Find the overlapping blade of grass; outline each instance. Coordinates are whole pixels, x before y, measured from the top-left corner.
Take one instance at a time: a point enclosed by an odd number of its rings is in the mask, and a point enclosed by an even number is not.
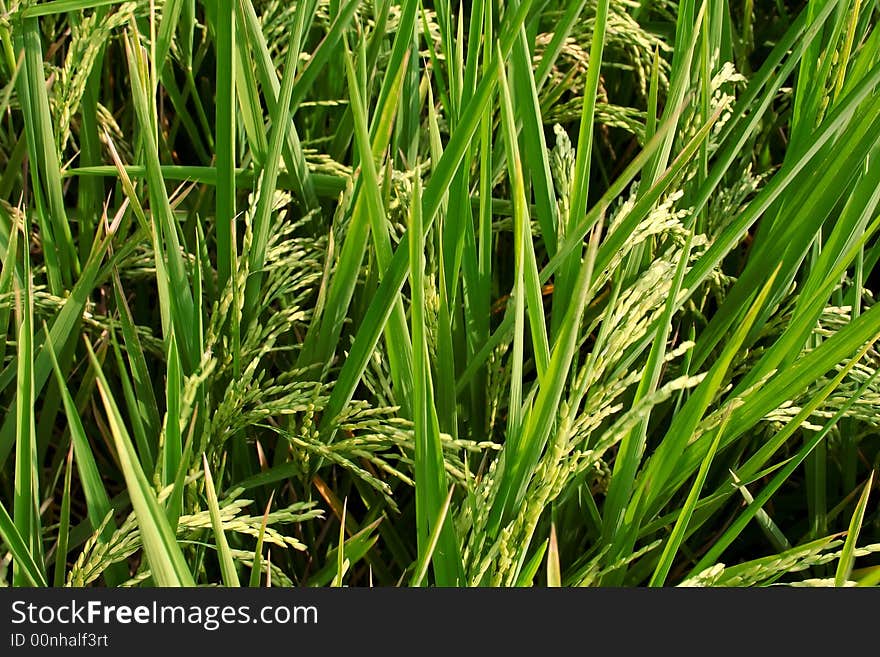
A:
[[[549,543],[549,539],[543,542],[536,550],[532,556],[524,565],[519,574],[515,585],[518,587],[525,587],[532,586],[537,573],[548,549]]]
[[[143,232],[149,236],[154,253],[155,273],[159,310],[163,335],[169,335],[172,331],[172,325],[174,312],[172,308],[170,286],[165,259],[159,255],[163,250],[161,244],[160,227],[148,219],[139,199],[132,180],[128,177],[128,172],[121,162],[112,141],[105,132],[111,155],[125,196]]]
[[[126,300],[118,270],[114,268],[113,275],[114,298],[119,315],[121,327],[126,353],[131,370],[131,376],[138,402],[138,414],[142,419],[147,435],[158,436],[160,432],[161,422],[158,406],[142,343],[139,337],[132,313]]]
[[[233,272],[237,270],[237,252],[235,186],[234,176],[235,160],[235,144],[237,136],[235,76],[235,40],[234,5],[232,0],[217,2],[215,15],[216,87],[215,157],[218,179],[216,190],[216,214],[215,221],[218,286],[223,289]],[[240,365],[240,345],[236,337],[237,322],[233,321],[231,325],[233,344],[232,343],[234,366],[237,372]],[[238,285],[232,285],[233,295],[238,291]]]
[[[264,513],[256,543],[249,582],[249,587],[254,588],[259,587],[261,574],[262,562],[262,550],[269,514],[274,496],[274,490],[270,495]]]
[[[379,537],[374,532],[380,523],[381,519],[375,521],[344,541],[343,545],[335,547],[329,551],[325,559],[325,566],[309,577],[309,584],[315,586],[326,586],[331,583],[338,571],[338,560],[341,548],[344,558],[349,562],[349,568],[361,561],[364,557],[377,542]]]
[[[480,289],[479,262],[471,196],[471,166],[461,166],[455,173],[438,220],[440,228],[435,240],[438,246],[440,275],[437,284],[439,300],[437,335],[437,358],[448,366],[437,368],[437,405],[442,430],[458,438],[460,425],[469,421],[469,414],[458,409],[455,378],[465,359],[460,355],[482,342],[479,332],[489,308]],[[467,41],[464,35],[465,14],[460,10],[456,16],[450,2],[437,9],[441,40],[439,55],[431,49],[432,62],[443,59],[448,62],[445,67],[432,66],[431,77],[436,81],[443,111],[450,130],[455,131],[462,119],[462,110],[475,94],[480,52],[492,54],[495,40],[480,37],[485,8],[480,2],[472,5]],[[433,103],[429,103],[429,120],[431,127],[431,162],[437,164],[442,158],[442,140],[439,135],[439,121]],[[477,142],[472,139],[463,158],[463,162],[469,162],[476,156]],[[430,84],[427,92],[434,94]],[[428,18],[423,15],[423,26]]]
[[[524,292],[527,302],[528,316],[534,356],[539,379],[543,376],[549,364],[550,351],[539,276],[530,219],[522,160],[540,163],[531,176],[534,183],[534,191],[541,213],[549,218],[542,223],[542,231],[554,231],[558,221],[547,152],[540,123],[540,111],[537,104],[537,94],[531,72],[520,56],[520,64],[515,68],[526,70],[517,81],[519,102],[514,102],[503,71],[501,71],[501,90],[502,112],[510,178],[513,182],[515,237],[519,236],[522,241],[522,265]],[[524,158],[520,156],[515,135],[514,106],[527,107],[531,97],[531,111],[523,111],[522,114],[536,117],[534,121],[526,119]],[[524,56],[525,46],[524,27],[519,35],[520,55]],[[552,253],[555,249],[555,239],[548,240],[543,233],[547,251]]]
[[[270,116],[274,116],[277,111],[276,106],[280,89],[280,83],[257,15],[251,0],[236,0],[236,28],[248,42],[263,96]],[[291,175],[297,195],[307,208],[314,208],[318,206],[313,183],[306,163],[299,137],[292,121],[289,120],[282,150],[288,173]]]
[[[800,157],[795,160],[788,160],[739,216],[716,239],[694,266],[685,278],[684,287],[690,289],[704,281],[709,273],[734,246],[764,211],[798,179],[798,175],[813,161],[813,157],[846,126],[852,126],[852,121],[857,110],[880,81],[880,65],[875,65],[870,72],[835,108],[813,134],[813,138]],[[718,343],[727,327],[731,325],[740,311],[739,306],[728,306],[727,310],[720,310],[713,318],[711,327],[702,333],[694,353],[694,363],[697,367],[705,360],[713,346]],[[840,151],[836,153],[836,159],[845,160],[849,153]],[[755,372],[759,376],[767,370],[759,367]],[[811,173],[808,168],[804,175]]]
[[[499,474],[500,480],[497,496],[492,502],[487,522],[487,532],[490,537],[496,536],[502,523],[522,501],[529,479],[548,440],[574,356],[579,343],[580,323],[589,299],[602,225],[602,220],[594,227],[586,257],[581,264],[572,298],[561,326],[561,331],[554,341],[549,365],[524,424],[521,437],[514,442],[507,443],[503,452],[504,466]]]
[[[375,14],[364,53],[365,57],[366,80],[374,80],[382,74],[381,68],[380,55],[385,55],[385,41],[388,30],[388,22],[391,6],[391,2],[384,2],[375,7]],[[328,150],[328,154],[335,160],[342,161],[351,144],[354,134],[353,118],[350,105],[345,111],[337,126],[336,132],[332,139],[332,143]],[[389,66],[387,71],[399,72],[406,74],[397,67],[393,68]],[[405,31],[402,27],[400,31]]]
[[[663,113],[664,118],[671,117],[675,109],[685,101],[691,86],[692,70],[696,49],[701,36],[706,33],[705,18],[707,1],[697,4],[695,0],[686,0],[680,5],[677,17],[674,50],[669,94]],[[671,131],[666,134],[663,144],[654,154],[645,171],[647,181],[653,183],[666,168],[673,149],[676,131]]]
[[[496,83],[497,70],[510,54],[531,6],[531,0],[524,0],[515,10],[506,14],[499,29],[498,50],[493,56],[483,71],[483,75],[471,100],[461,111],[462,120],[456,125],[456,130],[444,148],[442,160],[435,165],[431,178],[424,188],[423,203],[423,216],[426,231],[430,228],[450,184],[457,171],[479,125],[482,108],[488,104]]]
[[[754,517],[762,533],[766,539],[776,551],[783,552],[791,549],[791,543],[777,524],[766,510],[762,508],[756,512]],[[747,485],[742,482],[733,474],[732,485],[741,496],[747,505],[754,503],[754,498]]]
[[[419,564],[432,563],[436,584],[444,587],[463,583],[463,570],[458,543],[452,524],[445,522],[448,500],[443,502],[447,484],[439,427],[433,400],[433,386],[430,373],[425,330],[424,269],[424,241],[421,208],[420,179],[416,178],[410,213],[409,232],[410,236],[409,247],[411,299],[411,325],[413,362],[412,371],[415,452],[414,459],[416,506],[416,521],[418,534]]]
[[[206,455],[203,453],[202,457],[204,472],[206,498],[212,526],[214,533],[223,581],[226,587],[236,587],[240,586],[236,567],[224,532],[218,499]]]
[[[699,106],[699,115],[704,121],[711,114],[712,93],[712,81],[724,62],[733,62],[731,39],[732,25],[730,15],[723,2],[711,1],[706,4],[700,31],[700,46],[697,73],[700,85]],[[699,162],[694,187],[698,188],[708,176],[710,153],[709,143],[705,143],[701,149]],[[697,217],[696,228],[699,233],[706,233],[709,229],[709,212],[705,208]]]
[[[808,352],[790,366],[780,371],[766,383],[747,397],[732,411],[728,429],[719,449],[724,450],[762,419],[768,413],[799,394],[840,363],[847,361],[880,332],[880,307],[873,305],[870,309],[826,339],[820,345]],[[680,485],[682,480],[694,472],[705,455],[706,443],[701,440],[688,445],[677,465],[676,471],[668,482],[666,490],[654,489],[652,506],[646,516],[653,516],[669,499],[670,491]]]
[[[26,543],[26,548],[35,562],[42,563],[42,533],[39,510],[39,484],[40,466],[37,454],[34,407],[35,401],[33,342],[33,287],[29,251],[23,248],[22,259],[24,276],[21,287],[16,284],[17,354],[15,456],[15,471],[13,504],[14,522],[17,533]],[[23,572],[24,565],[16,561],[13,565],[13,586],[22,586],[32,577]]]
[[[514,345],[510,403],[508,411],[508,440],[516,442],[522,427],[522,364],[526,309],[528,309],[529,328],[539,381],[543,378],[549,365],[550,354],[540,286],[528,211],[522,163],[516,138],[516,125],[512,100],[506,77],[502,68],[499,72],[502,119],[509,172],[514,199],[514,271],[515,281],[512,295],[514,307]]]
[[[682,472],[680,465],[683,450],[693,438],[700,422],[719,391],[722,384],[752,325],[767,299],[778,271],[774,271],[769,277],[764,286],[754,298],[748,313],[706,375],[674,418],[662,441],[646,463],[636,485],[633,497],[628,503],[625,518],[618,531],[612,538],[612,547],[609,556],[610,564],[614,562],[631,549],[635,542],[638,527],[644,517],[646,508],[671,477]],[[625,570],[621,568],[611,572],[604,580],[611,584],[620,584]],[[706,442],[707,438],[704,434],[699,442]],[[714,433],[723,433],[719,427]]]
[[[101,261],[109,246],[111,238],[97,235],[88,261],[82,273],[52,323],[49,334],[54,345],[65,345],[75,337],[82,318],[83,311],[95,284],[99,272]],[[38,395],[42,390],[52,370],[52,363],[49,353],[42,342],[46,333],[42,330],[33,336],[34,344],[41,345],[36,354],[33,366],[34,395]],[[0,465],[4,464],[15,443],[15,436],[18,412],[10,408],[0,428]],[[14,379],[18,360],[17,356],[0,375],[0,389],[5,388],[9,381]]]
[[[47,273],[51,290],[58,295],[72,287],[74,279],[80,272],[79,263],[63,198],[60,163],[53,132],[52,119],[43,71],[43,58],[39,20],[35,18],[22,18],[17,33],[21,47],[24,51],[24,75],[18,77],[18,93],[20,97],[25,121],[28,146],[29,162],[37,207],[36,214],[46,255]]]
[[[193,411],[188,431],[187,438],[183,448],[183,451],[173,484],[172,492],[166,503],[166,515],[171,526],[176,526],[182,512],[184,491],[187,474],[193,463],[192,458],[195,433],[198,417],[198,406]]]
[[[532,67],[525,30],[523,27],[513,50],[513,68],[514,106],[522,108],[519,114],[522,118],[522,132],[525,160],[534,163],[529,172],[538,214],[537,218],[541,229],[541,237],[547,250],[551,255],[555,252],[559,225],[557,201],[550,169],[549,154],[544,135],[543,122],[538,97],[538,87]]]
[[[446,365],[436,368],[436,406],[441,429],[454,437],[458,436],[458,412],[454,381],[456,366],[456,351],[453,344],[462,338],[461,315],[454,300],[458,296],[460,281],[466,289],[471,287],[468,274],[459,277],[460,268],[464,247],[473,243],[468,237],[472,223],[467,196],[467,172],[462,168],[456,174],[440,210],[434,233],[435,248],[438,252],[437,265],[437,292],[438,300],[436,338],[436,360]],[[432,88],[428,83],[427,89],[428,123],[431,162],[439,162],[442,158],[443,148],[438,115],[434,100]],[[470,272],[471,268],[465,267],[466,272]]]
[[[156,38],[154,50],[154,54],[157,71],[161,72],[165,69],[166,59],[169,53],[175,33],[179,24],[185,0],[169,0],[164,6],[158,32]]]
[[[544,49],[541,60],[534,74],[537,89],[543,88],[552,71],[553,67],[561,53],[566,40],[570,35],[575,24],[580,18],[587,0],[576,0],[567,3],[565,12],[560,20],[554,27],[553,36],[550,42]]]
[[[238,35],[234,41],[235,51],[236,96],[238,101],[239,118],[247,141],[238,160],[243,161],[250,157],[255,167],[264,167],[267,160],[268,144],[264,121],[262,102],[253,63],[249,51],[247,40]]]
[[[844,33],[848,15],[858,16],[858,2],[844,2],[834,14],[830,22],[823,31],[820,38],[812,42],[801,59],[796,84],[794,90],[792,107],[790,145],[786,152],[786,157],[798,155],[827,106],[824,102],[827,90],[832,89],[836,86],[834,79],[835,65],[845,70],[848,60],[841,60],[832,54],[842,50],[841,38]],[[819,12],[821,5],[817,3],[808,3],[806,8],[808,21],[812,21]]]
[[[468,202],[468,172],[463,166],[455,172],[449,188],[441,199],[433,240],[437,255],[437,297],[436,358],[447,366],[436,369],[436,406],[440,428],[454,437],[458,435],[458,411],[454,389],[454,373],[457,368],[454,344],[462,338],[461,315],[455,303],[461,283],[468,287],[468,276],[473,270],[468,266],[462,278],[460,274],[465,247],[470,245],[471,208]],[[448,3],[438,6],[436,19],[440,33],[440,49],[436,49],[433,39],[426,39],[431,63],[430,76],[424,76],[420,88],[424,87],[427,98],[427,134],[432,173],[434,168],[443,158],[443,142],[440,125],[444,118],[453,132],[460,119],[460,111],[464,90],[461,86],[463,75],[463,44],[451,47],[452,26]],[[430,31],[429,18],[424,9],[421,13],[422,34]],[[469,144],[466,160],[472,151]],[[439,96],[439,107],[435,100],[435,94]]]
[[[419,587],[425,579],[435,550],[439,541],[440,536],[445,526],[451,500],[455,488],[451,488],[440,509],[439,515],[432,525],[426,548],[421,555],[415,568],[413,576],[410,583],[411,587]]]
[[[73,453],[73,445],[71,444],[65,460],[65,469],[61,507],[59,514],[58,536],[55,548],[55,561],[53,577],[53,587],[60,587],[64,585],[66,570],[70,525],[71,488]]]
[[[369,357],[391,313],[395,299],[405,281],[408,265],[409,234],[405,234],[401,240],[389,266],[363,318],[350,351],[331,394],[321,427],[323,433],[332,430],[338,414],[350,400],[366,366]],[[481,122],[484,110],[491,101],[500,60],[495,54],[487,67],[474,95],[462,112],[462,120],[443,151],[441,161],[436,164],[425,188],[422,200],[423,230],[429,230],[438,211],[442,200]],[[530,0],[525,0],[516,10],[506,15],[501,30],[500,51],[502,58],[507,56],[530,7]]]
[[[420,96],[422,75],[419,58],[415,56],[419,48],[419,34],[415,24],[417,12],[420,6],[419,0],[403,0],[400,28],[395,36],[390,60],[400,65],[404,51],[411,53],[405,68],[403,96],[403,108],[401,112],[401,120],[395,135],[395,165],[400,167],[407,166],[409,162],[415,162],[419,157],[419,150],[422,128],[422,120],[420,108]],[[377,106],[379,112],[387,98],[383,90],[380,94]],[[385,78],[392,72],[390,66],[386,71]]]
[[[650,411],[622,438],[614,464],[612,477],[603,508],[603,539],[610,543],[623,528],[624,514],[630,498],[637,470],[645,449]],[[657,324],[656,333],[637,389],[634,396],[633,404],[656,392],[665,358],[667,343],[672,327],[672,318],[690,256],[693,232],[689,231],[677,265],[663,313]],[[658,574],[661,582],[667,573]],[[693,227],[694,221],[689,221],[689,228]],[[667,547],[673,544],[671,536]]]
[[[693,484],[663,550],[648,586],[663,586],[675,559],[676,554],[685,538],[686,533],[707,477],[711,465],[713,461],[729,418],[729,412],[724,418],[701,465]]]
[[[244,160],[249,156],[257,167],[265,166],[268,147],[264,126],[263,111],[259,91],[255,64],[252,60],[250,38],[245,34],[237,34],[244,31],[243,6],[238,0],[232,0],[230,8],[234,15],[233,21],[227,24],[225,16],[227,9],[224,5],[218,15],[217,7],[210,3],[205,5],[207,21],[218,35],[222,34],[227,39],[232,36],[231,43],[234,50],[233,66],[234,72],[234,95],[238,102],[232,106],[237,107],[249,150],[245,150],[238,159]],[[226,44],[222,44],[218,53],[222,52],[227,65],[230,61],[228,54],[223,49]],[[191,64],[188,69],[188,83],[194,88]],[[187,10],[183,15],[187,23],[193,21]],[[272,70],[271,65],[264,70],[268,72]],[[223,21],[218,20],[220,14],[223,14]],[[191,25],[187,31],[193,31]],[[295,146],[299,148],[298,139]],[[298,189],[303,190],[301,184]]]
[[[745,509],[727,528],[691,571],[692,576],[716,561],[741,533],[746,526],[763,508],[767,502],[791,476],[796,469],[803,463],[815,447],[827,437],[829,433],[875,378],[876,374],[864,382],[843,406],[839,408],[823,427],[807,440],[794,456],[787,460],[771,480]],[[813,403],[800,411],[776,437],[776,443],[780,444],[791,436],[816,409],[820,403]],[[869,349],[865,345],[823,390],[819,397],[822,401],[836,388],[844,377]],[[745,478],[755,470],[748,462],[739,472]],[[726,489],[721,493],[730,494],[730,490]]]
[[[865,17],[871,15],[867,8],[863,6],[862,23],[857,31],[861,36],[862,42],[856,53],[854,61],[850,61],[847,68],[841,67],[841,75],[844,76],[843,86],[835,90],[835,99],[845,93],[864,76],[873,64],[880,49],[880,31],[870,28],[870,21],[864,22]],[[866,33],[870,29],[870,35]]]
[[[806,343],[813,326],[830,298],[835,287],[847,269],[856,261],[864,246],[880,228],[880,218],[874,219],[870,226],[866,225],[874,214],[880,202],[880,162],[869,156],[866,170],[852,191],[841,213],[835,222],[818,259],[815,263],[797,298],[792,317],[783,334],[769,349],[758,365],[759,372],[766,372],[781,365],[789,365],[799,354],[802,347]]]
[[[381,147],[383,151],[387,146],[376,141],[371,147],[368,134],[366,109],[358,88],[357,78],[350,56],[346,56],[345,61],[357,147],[361,169],[362,179],[355,212],[359,209],[368,215],[375,256],[380,272],[384,271],[390,264],[393,254],[384,204],[374,158]],[[411,387],[407,374],[411,369],[413,354],[406,347],[410,342],[404,313],[402,300],[398,298],[386,329],[386,346],[392,378],[395,384],[395,392],[404,411],[410,407],[412,394]],[[391,112],[379,122],[383,129],[376,134],[390,139],[391,127]],[[404,68],[395,81],[395,85],[399,90]],[[388,105],[389,110],[394,106]]]
[[[27,7],[22,10],[22,17],[27,18],[35,18],[41,16],[46,16],[102,7],[118,4],[122,4],[125,0],[49,0],[45,2],[35,3]]]
[[[563,236],[567,238],[577,231],[578,224],[587,213],[590,178],[596,99],[599,84],[609,11],[609,0],[598,0],[596,7],[596,13],[590,50],[589,63],[583,94],[583,102],[578,134],[576,158],[570,194],[568,223],[565,227]],[[554,281],[554,308],[551,317],[551,333],[555,345],[557,336],[562,330],[565,313],[564,309],[575,295],[574,285],[582,252],[581,248],[572,250],[565,255]],[[586,234],[592,226],[587,226]]]
[[[470,383],[471,412],[470,417],[472,425],[482,431],[486,429],[488,412],[486,406],[488,394],[487,388],[488,370],[473,358],[489,341],[492,291],[493,223],[492,191],[493,181],[492,159],[493,143],[493,109],[491,101],[482,108],[479,130],[479,213],[475,238],[476,262],[477,270],[474,281],[465,300],[468,305],[470,340],[467,345],[469,363],[464,372],[468,372],[473,365],[475,375],[465,380]],[[492,11],[486,11],[482,25],[472,26],[476,29],[482,29],[485,42],[492,43],[494,30]],[[488,48],[483,48],[482,66],[487,68],[494,53]],[[457,391],[461,389],[462,378],[458,379]],[[477,65],[475,61],[471,66],[476,69]]]
[[[835,586],[840,587],[844,586],[849,579],[852,572],[858,538],[864,521],[869,497],[874,479],[874,471],[872,470],[857,503],[848,528],[847,537],[842,550],[835,576]]]
[[[826,147],[827,158],[817,155],[822,164],[810,184],[802,188],[792,186],[789,200],[779,215],[785,222],[773,237],[774,248],[761,249],[755,245],[746,268],[726,297],[724,305],[704,333],[706,341],[696,355],[698,364],[705,353],[704,345],[711,343],[720,332],[721,328],[737,317],[735,308],[748,293],[759,285],[768,262],[782,262],[781,279],[774,291],[774,300],[783,295],[805,260],[809,256],[811,242],[820,236],[822,224],[834,210],[843,195],[851,193],[849,181],[878,141],[872,137],[880,128],[880,119],[865,117],[851,125],[837,142],[830,142]],[[850,214],[845,218],[851,221],[859,216]],[[824,260],[835,257],[833,250]],[[859,196],[864,197],[866,190],[862,189]],[[766,372],[768,368],[764,364],[760,370]],[[765,312],[761,319],[762,324],[768,313]],[[820,255],[813,259],[818,262]]]
[[[167,587],[194,586],[195,582],[170,524],[142,469],[107,380],[90,344],[86,342],[87,349],[116,449],[117,456],[124,475],[127,488],[137,519],[151,575],[157,585]]]
[[[677,125],[678,113],[674,113],[658,127],[656,132],[643,149],[611,184],[602,196],[577,224],[577,228],[560,242],[557,251],[541,270],[539,280],[544,285],[562,265],[568,255],[581,247],[592,226],[601,218],[614,201],[639,174],[662,143],[665,135]],[[701,143],[707,138],[713,125],[720,115],[719,110],[693,137],[682,150],[667,170],[645,195],[641,197],[609,236],[603,240],[597,253],[597,262],[603,266],[599,270],[606,268],[617,250],[623,248],[632,232],[648,214],[654,205],[669,189],[672,184],[690,164]],[[513,328],[513,314],[507,313],[495,332],[471,361],[459,380],[459,387],[469,381],[491,352],[501,343],[509,339]]]
[[[844,379],[866,354],[873,343],[868,342],[837,372],[834,378],[817,393],[813,394],[808,403],[803,406],[795,417],[791,420],[778,432],[765,442],[741,465],[736,468],[735,478],[743,484],[749,484],[757,481],[788,464],[790,468],[786,475],[780,475],[770,487],[771,491],[786,481],[789,476],[808,453],[814,440],[822,440],[828,433],[870,386],[876,377],[876,373],[870,375],[836,412],[831,420],[825,424],[820,433],[821,437],[813,438],[804,445],[801,452],[793,459],[798,462],[791,465],[791,458],[776,466],[765,468],[766,464],[801,427],[804,421],[813,415],[839,386]],[[693,521],[692,526],[698,526],[707,521],[713,511],[717,510],[722,503],[735,493],[726,480],[713,494],[700,501],[697,514],[700,518]],[[656,526],[649,524],[643,529],[643,534],[656,530]],[[735,522],[728,531],[732,533],[737,525]],[[661,518],[657,521],[662,525],[667,519]]]
[[[209,146],[213,146],[213,139],[205,126],[207,120],[203,118],[203,113],[200,100],[194,101],[199,109],[196,114],[200,120],[201,126],[197,125],[186,105],[185,93],[179,89],[171,71],[171,64],[166,61],[164,68],[160,69],[160,79],[163,89],[175,111],[175,121],[180,123],[192,143],[192,147],[200,162],[207,166],[212,158],[208,151]],[[176,134],[177,130],[173,130],[169,136],[172,140]],[[192,75],[191,71],[187,71],[187,75]],[[211,169],[216,173],[216,167]]]
[[[366,233],[369,226],[367,212],[367,194],[372,194],[372,204],[376,205],[374,189],[362,194],[363,178],[358,178],[353,192],[354,206],[352,217],[327,297],[326,307],[333,314],[315,318],[307,336],[300,363],[304,365],[306,356],[312,362],[326,362],[339,338],[341,327],[351,300],[359,266],[367,244]],[[384,79],[372,123],[370,149],[359,147],[359,157],[364,160],[364,152],[372,152],[372,160],[380,158],[392,137],[392,128],[401,94],[408,52],[401,44],[406,43],[405,32],[398,32],[392,54],[393,69],[389,68]],[[383,224],[378,234],[372,238],[377,242],[377,257],[384,259],[387,229]],[[407,12],[414,11],[413,3],[408,3]],[[358,95],[355,100],[363,107],[363,99]],[[405,26],[410,13],[405,13],[403,17]],[[371,220],[381,225],[377,217]],[[358,85],[349,85],[355,90]],[[363,175],[370,175],[369,170]]]
[[[289,46],[284,68],[278,101],[275,106],[275,112],[271,114],[271,128],[267,157],[260,182],[259,194],[252,221],[253,241],[247,253],[249,277],[245,289],[243,320],[246,327],[254,317],[263,276],[263,270],[271,225],[271,216],[282,155],[282,149],[290,121],[290,103],[299,52],[298,38]],[[296,36],[306,17],[301,4],[297,11]]]
[[[104,66],[107,43],[95,38],[91,45],[95,56],[88,75],[80,102],[79,150],[78,165],[100,165],[103,159],[102,146],[100,139],[99,99],[101,95],[102,71]],[[92,179],[84,182],[78,191],[76,202],[77,244],[80,262],[85,263],[89,255],[89,250],[94,240],[96,225],[100,217],[104,191],[99,181]],[[108,6],[95,8],[92,17],[98,23],[102,23],[111,10]],[[77,13],[69,14],[70,24],[81,27],[88,18]]]
[[[1,502],[0,504],[0,536],[8,548],[23,579],[33,586],[42,587],[47,586],[46,578],[41,568],[34,559],[26,542],[18,530],[16,525]]]
[[[450,97],[450,91],[454,83],[452,80],[447,81],[448,75],[455,75],[453,52],[448,46],[448,39],[444,39],[444,33],[448,34],[452,28],[439,15],[437,19],[444,25],[438,25],[434,22],[441,32],[441,48],[438,53],[433,37],[425,40],[433,77],[437,78],[438,95],[443,114],[453,123],[459,114]],[[427,34],[431,32],[431,26],[428,22],[426,13],[423,8],[420,15],[422,33]],[[449,62],[449,66],[443,66],[444,62]]]
[[[80,485],[82,489],[86,504],[87,517],[93,531],[104,525],[98,540],[107,542],[117,527],[111,517],[106,523],[104,521],[112,509],[110,498],[102,478],[78,410],[64,378],[56,357],[51,338],[47,338],[47,349],[51,357],[57,384],[61,394]],[[104,579],[108,586],[118,585],[128,577],[124,567],[117,564],[104,571]]]
[[[181,400],[183,389],[181,374],[181,369],[176,337],[172,330],[168,344],[167,358],[166,389],[166,411],[163,440],[161,448],[161,476],[164,484],[169,485],[174,482],[182,463],[183,446],[180,425]]]
[[[116,369],[131,424],[134,441],[137,448],[138,454],[145,471],[151,474],[155,472],[156,452],[158,447],[155,434],[148,438],[131,380],[128,369],[124,361],[115,331],[110,331],[110,341],[116,365]]]
[[[293,90],[292,103],[292,111],[295,112],[317,79],[322,73],[327,65],[338,52],[344,35],[354,17],[358,4],[357,0],[348,0],[335,14],[327,33],[319,45],[312,54],[297,80]]]
[[[459,13],[460,21],[459,25],[460,35],[457,39],[458,58],[463,59],[461,74],[461,97],[460,102],[462,106],[468,102],[476,87],[478,70],[481,61],[485,61],[486,51],[486,44],[493,43],[486,18],[491,12],[487,12],[484,3],[473,3],[470,7],[469,14],[465,20],[464,7]],[[464,22],[468,23],[467,37],[464,34]]]
[[[10,231],[6,254],[3,260],[0,272],[0,299],[8,300],[12,298],[14,278],[17,274],[16,270],[20,261],[18,253],[19,228],[14,225]],[[5,362],[5,357],[7,345],[7,337],[13,304],[5,300],[0,306],[0,363]]]
[[[362,176],[358,178],[353,192],[354,206],[340,255],[329,286],[323,315],[314,317],[300,355],[300,365],[329,362],[337,345],[360,272],[360,267],[368,245],[367,233],[372,229],[377,261],[384,270],[390,265],[390,240],[386,223],[380,219],[384,216],[383,202],[379,195],[378,179],[373,158],[378,158],[387,147],[397,107],[394,103],[387,103],[381,116],[376,118],[372,146],[367,148],[364,130],[366,119],[360,98],[356,95],[359,112],[355,117],[357,143],[362,159]],[[405,413],[411,397],[411,384],[404,379],[411,356],[405,344],[409,342],[399,299],[393,310],[395,319],[388,333],[393,375]],[[399,91],[405,66],[400,68],[397,77],[385,79],[391,88]],[[340,374],[334,387],[334,392],[341,384],[348,386],[346,376]],[[356,93],[357,82],[350,84],[350,93]],[[384,283],[386,275],[382,273],[379,284]],[[386,330],[384,319],[380,331]]]
[[[171,319],[178,339],[184,372],[192,372],[199,359],[193,298],[179,238],[177,226],[169,202],[160,166],[158,150],[155,134],[155,119],[150,110],[151,104],[147,94],[146,76],[148,67],[137,38],[136,26],[132,25],[132,32],[125,41],[128,69],[132,84],[132,99],[144,146],[142,150],[145,160],[151,215],[155,231],[162,237],[159,241],[164,249],[155,254],[157,262],[163,258],[167,263],[167,269]]]

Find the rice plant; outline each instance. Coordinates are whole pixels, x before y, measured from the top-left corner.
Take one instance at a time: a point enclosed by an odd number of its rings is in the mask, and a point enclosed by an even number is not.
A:
[[[23,586],[870,586],[880,583],[880,515],[874,474],[880,464],[880,308],[876,300],[880,253],[880,6],[876,0],[825,0],[730,3],[723,0],[520,0],[456,3],[445,0],[0,0],[0,585]]]

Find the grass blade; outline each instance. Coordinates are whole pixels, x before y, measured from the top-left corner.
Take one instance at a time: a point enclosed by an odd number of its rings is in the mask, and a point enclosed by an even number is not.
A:
[[[240,586],[235,565],[223,528],[219,504],[214,486],[213,479],[208,465],[207,456],[203,453],[202,457],[204,472],[206,497],[212,525],[224,584],[229,587],[236,587]]]
[[[125,479],[138,522],[151,574],[158,586],[167,587],[194,586],[194,581],[168,520],[147,480],[103,372],[90,344],[85,342],[96,377],[97,386],[105,408],[108,422],[114,438],[117,454]]]
[[[71,483],[73,452],[72,442],[65,461],[65,470],[62,502],[60,512],[58,535],[55,551],[55,563],[53,579],[53,587],[63,587],[65,579],[70,527]]]
[[[47,583],[41,569],[35,561],[25,540],[19,532],[15,524],[2,503],[0,503],[0,535],[10,551],[24,580],[33,586],[46,587]]]
[[[274,490],[266,506],[263,516],[257,541],[254,551],[254,556],[251,569],[251,573],[249,583],[249,588],[256,588],[260,586],[260,582],[262,563],[262,548],[270,510],[274,496]]]
[[[859,533],[863,524],[870,492],[873,484],[874,472],[872,471],[867,482],[865,483],[849,525],[846,540],[842,549],[835,576],[835,586],[840,587],[844,586],[849,579],[853,566]]]
[[[17,350],[15,457],[14,518],[16,530],[26,542],[27,547],[35,562],[40,563],[42,559],[42,543],[38,500],[40,464],[37,455],[34,406],[35,402],[33,343],[33,293],[30,260],[30,255],[25,249],[22,255],[24,279],[21,289],[16,284]],[[21,564],[15,561],[13,571],[13,586],[21,586],[32,577],[23,573]]]

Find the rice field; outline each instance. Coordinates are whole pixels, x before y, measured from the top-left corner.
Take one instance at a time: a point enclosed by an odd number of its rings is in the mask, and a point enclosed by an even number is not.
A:
[[[837,586],[880,585],[880,514],[875,473],[880,465],[880,238],[880,5],[877,0],[516,0],[457,3],[446,0],[0,0],[0,586]]]

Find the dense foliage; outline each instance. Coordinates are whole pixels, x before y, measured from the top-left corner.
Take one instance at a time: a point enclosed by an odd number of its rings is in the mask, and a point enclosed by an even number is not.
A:
[[[460,3],[405,0],[0,0],[0,568],[0,585],[731,585],[880,583],[880,525],[873,474],[880,463],[880,308],[876,303],[880,218],[880,10],[877,0],[760,1],[690,0],[516,0]]]

